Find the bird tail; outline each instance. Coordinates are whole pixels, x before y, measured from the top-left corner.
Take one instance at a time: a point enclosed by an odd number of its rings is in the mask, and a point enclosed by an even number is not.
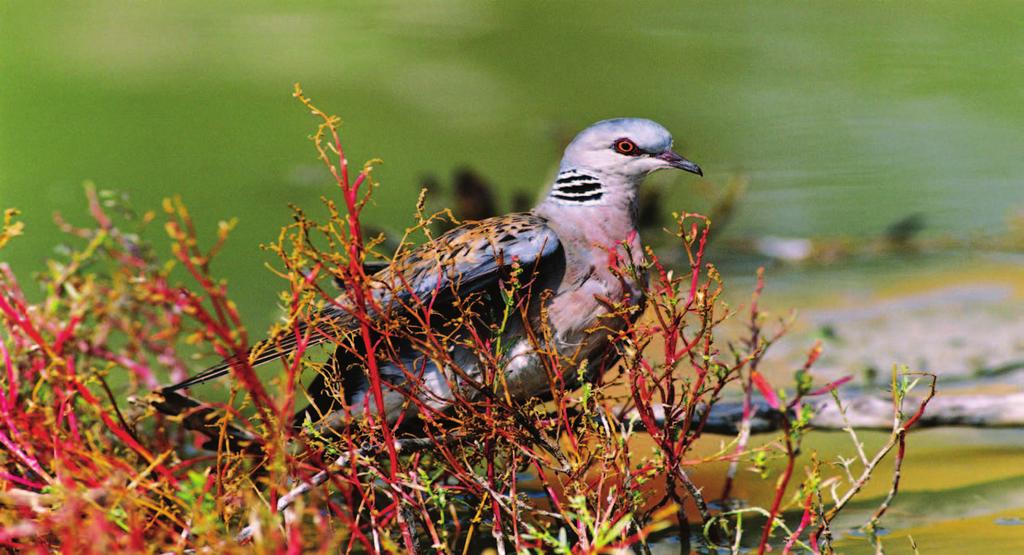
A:
[[[261,440],[258,436],[231,423],[224,424],[219,420],[217,408],[180,393],[165,389],[155,393],[149,400],[152,406],[166,415],[180,417],[185,428],[203,433],[210,438],[202,447],[217,451],[220,437],[224,438],[231,449],[240,452],[258,453],[262,452]]]
[[[254,367],[267,363],[293,352],[297,349],[300,339],[303,339],[307,348],[331,341],[337,341],[339,334],[343,333],[350,316],[340,308],[330,307],[320,312],[313,320],[300,322],[294,328],[290,328],[276,337],[259,342],[246,352],[235,354],[208,368],[184,380],[162,388],[160,392],[171,393],[203,383],[229,374],[232,366],[247,364]]]
[[[295,350],[298,340],[295,335],[304,335],[308,329],[308,325],[304,323],[298,326],[297,333],[285,335],[278,339],[273,339],[262,341],[246,352],[235,354],[208,368],[184,380],[161,389],[165,393],[171,393],[203,383],[229,374],[231,366],[248,364],[254,367],[270,362]],[[317,340],[311,337],[308,345],[313,345],[323,342],[323,338]]]
[[[343,333],[351,317],[345,310],[330,306],[317,314],[316,318],[301,322],[273,338],[259,342],[247,351],[233,355],[210,367],[184,380],[157,390],[150,398],[150,404],[160,412],[171,416],[180,417],[185,428],[203,433],[212,439],[204,447],[216,449],[217,438],[225,434],[233,448],[258,449],[259,438],[250,432],[229,423],[225,426],[221,422],[216,407],[184,394],[181,390],[228,375],[232,367],[247,364],[254,367],[267,363],[296,351],[301,340],[306,348],[328,342],[338,341],[338,336]],[[298,414],[295,421],[300,422]]]

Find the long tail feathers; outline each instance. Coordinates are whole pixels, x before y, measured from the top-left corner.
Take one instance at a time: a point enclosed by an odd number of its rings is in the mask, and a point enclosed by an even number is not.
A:
[[[305,342],[305,346],[309,347],[335,340],[345,327],[350,315],[339,309],[327,309],[320,313],[318,320],[312,323],[302,322],[294,329],[275,338],[262,341],[246,352],[233,355],[185,380],[160,389],[165,393],[170,393],[228,375],[232,366],[248,364],[255,367],[272,361],[296,351],[301,337]]]
[[[211,439],[203,447],[215,450],[223,437],[232,448],[255,453],[261,450],[259,437],[231,423],[223,424],[218,416],[222,413],[216,406],[201,402],[178,391],[230,374],[231,366],[248,364],[254,367],[267,363],[296,351],[301,339],[307,348],[330,341],[337,341],[338,335],[344,332],[350,316],[339,309],[329,309],[320,313],[316,321],[302,323],[275,338],[262,341],[246,352],[229,357],[187,379],[160,389],[149,399],[152,406],[162,413],[172,416],[180,416],[185,428],[203,433]]]

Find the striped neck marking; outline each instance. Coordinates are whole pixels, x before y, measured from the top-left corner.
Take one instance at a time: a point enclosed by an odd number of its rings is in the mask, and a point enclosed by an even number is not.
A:
[[[585,204],[599,201],[604,195],[603,186],[598,179],[585,174],[579,173],[575,170],[567,170],[559,175],[551,192],[551,197],[565,202]]]

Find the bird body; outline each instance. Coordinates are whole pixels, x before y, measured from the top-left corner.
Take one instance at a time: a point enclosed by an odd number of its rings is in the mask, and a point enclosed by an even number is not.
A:
[[[423,245],[395,257],[391,264],[371,277],[374,305],[380,307],[374,317],[382,320],[386,312],[430,303],[432,319],[414,330],[411,322],[402,334],[408,339],[389,346],[388,356],[380,357],[379,374],[388,387],[384,392],[384,412],[389,422],[424,409],[444,411],[458,393],[472,399],[479,390],[482,367],[479,349],[466,342],[466,299],[477,295],[476,322],[491,330],[503,319],[499,341],[504,347],[498,363],[507,398],[520,401],[547,394],[554,384],[543,358],[553,354],[568,371],[569,386],[573,386],[577,368],[584,367],[588,377],[613,358],[608,347],[609,336],[628,324],[621,318],[608,318],[615,305],[641,307],[646,276],[642,271],[617,271],[613,268],[642,268],[643,254],[637,230],[637,189],[646,175],[659,169],[675,168],[701,174],[701,168],[671,151],[672,138],[666,129],[650,120],[626,118],[600,122],[581,132],[567,147],[557,175],[545,199],[531,211],[468,222]],[[380,412],[370,398],[366,372],[349,348],[339,346],[333,358],[308,388],[313,402],[297,419],[323,420],[334,429],[354,417]],[[344,294],[319,314],[309,343],[323,343],[358,328],[351,299]],[[164,410],[176,412],[199,405],[175,391],[229,373],[230,359],[183,382],[163,389]],[[454,329],[446,363],[439,366],[415,338],[427,334],[443,335]],[[295,348],[294,336],[271,342],[249,357],[252,364],[267,362]],[[525,306],[509,318],[501,298],[513,277],[523,285]]]

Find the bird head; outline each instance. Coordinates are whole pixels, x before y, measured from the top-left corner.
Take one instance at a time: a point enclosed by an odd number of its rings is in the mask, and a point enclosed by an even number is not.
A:
[[[562,169],[572,168],[597,170],[603,173],[617,174],[625,177],[640,178],[656,170],[675,168],[702,175],[700,167],[672,151],[673,138],[669,131],[654,121],[638,118],[619,118],[599,122],[582,131],[566,148],[562,163]]]
[[[645,175],[663,169],[679,169],[702,176],[700,167],[672,150],[673,139],[668,130],[654,121],[638,118],[619,118],[599,122],[580,132],[566,148],[557,178],[547,198],[559,204],[603,204],[622,194],[632,196]]]

